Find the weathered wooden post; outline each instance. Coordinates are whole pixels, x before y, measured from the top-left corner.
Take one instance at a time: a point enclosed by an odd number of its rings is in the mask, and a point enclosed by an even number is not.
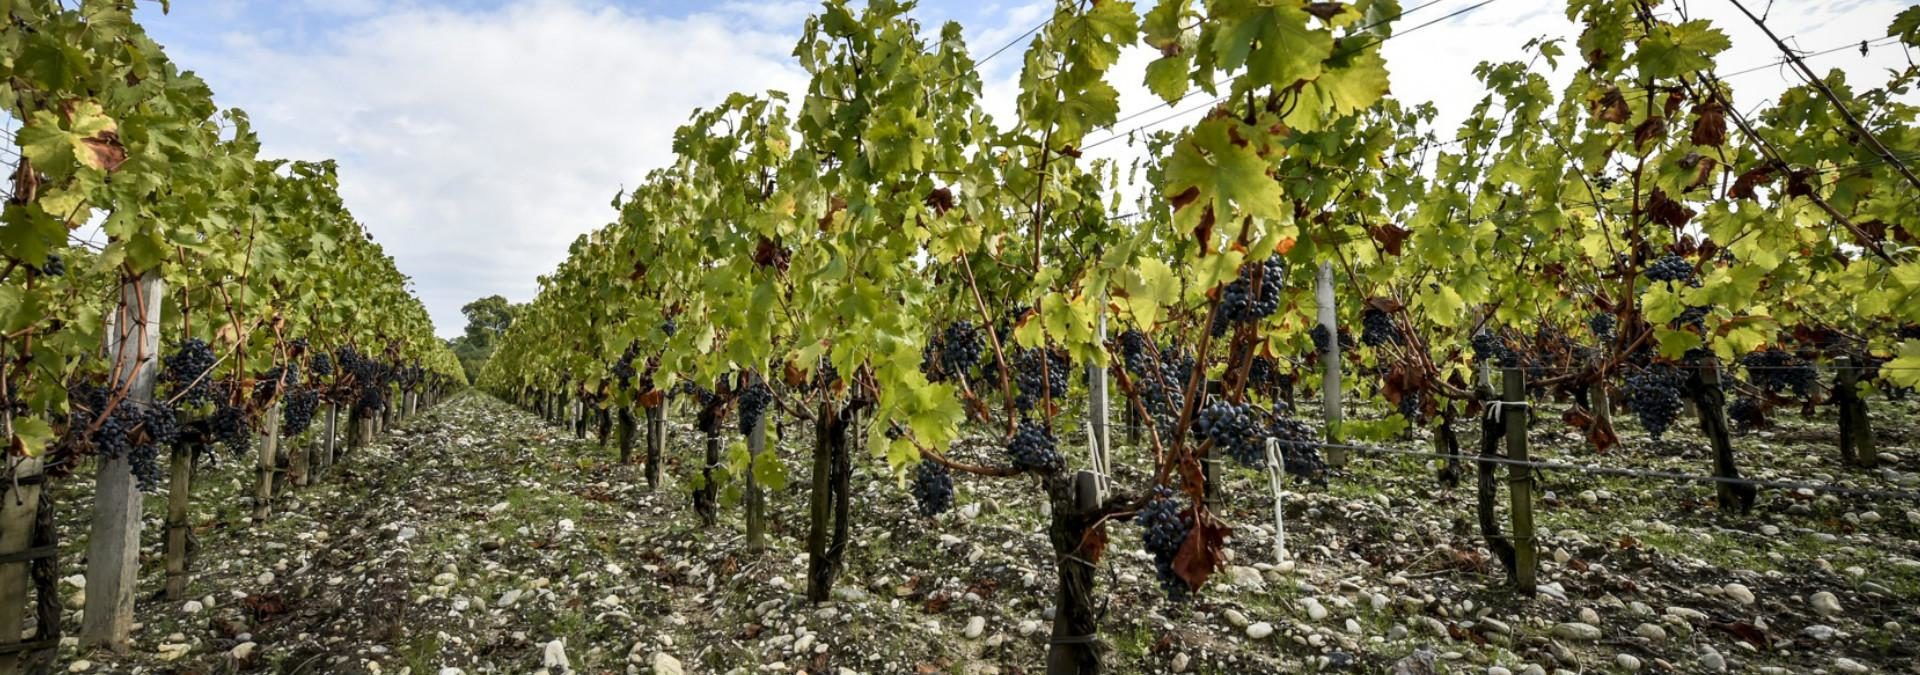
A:
[[[756,553],[766,549],[764,496],[756,475],[756,466],[761,454],[766,451],[768,414],[761,414],[747,437],[749,457],[748,466],[744,472],[744,493],[746,524],[746,546],[748,550]]]
[[[1840,408],[1839,419],[1840,431],[1839,438],[1840,452],[1843,464],[1871,468],[1877,464],[1877,448],[1864,400],[1858,390],[1858,370],[1855,361],[1850,357],[1842,356],[1836,360],[1836,384],[1834,390],[1834,397]]]
[[[1689,379],[1690,401],[1694,403],[1702,433],[1709,438],[1714,451],[1718,504],[1722,510],[1739,510],[1743,512],[1750,508],[1758,490],[1752,486],[1740,483],[1741,477],[1736,464],[1724,410],[1724,397],[1718,358],[1709,354],[1690,359],[1688,363],[1691,374]]]
[[[0,484],[0,675],[11,675],[22,671],[31,651],[57,649],[57,638],[50,641],[42,639],[51,634],[57,636],[58,626],[39,625],[34,644],[26,643],[23,635],[29,591],[29,565],[37,558],[57,555],[57,548],[39,549],[35,546],[44,479],[42,458],[9,455],[6,460],[13,480]],[[12,414],[5,416],[5,433],[12,436]]]
[[[1504,369],[1501,414],[1505,425],[1507,457],[1516,463],[1508,465],[1508,479],[1513,533],[1512,539],[1515,558],[1514,577],[1517,587],[1522,593],[1533,594],[1536,589],[1537,555],[1533,514],[1533,480],[1531,467],[1519,463],[1530,461],[1526,433],[1529,411],[1523,370],[1516,367]]]
[[[621,406],[618,411],[615,429],[616,442],[618,447],[618,463],[623,465],[630,464],[635,440],[635,423],[630,406]]]
[[[85,605],[80,638],[82,643],[124,653],[129,647],[138,564],[141,501],[131,468],[131,457],[97,458],[95,501],[88,544]],[[113,387],[126,392],[124,403],[152,404],[157,369],[161,307],[164,284],[157,270],[150,270],[137,279],[123,279],[111,329],[108,333]]]
[[[661,402],[645,409],[647,417],[645,475],[649,489],[657,488],[661,479],[666,426],[665,411],[665,401]]]
[[[187,555],[187,546],[190,533],[190,501],[194,455],[193,449],[182,442],[172,449],[170,461],[170,483],[166,521],[166,535],[165,564],[166,570],[165,597],[170,600],[178,600],[184,597],[189,577]]]
[[[253,523],[257,525],[264,523],[270,514],[274,479],[277,469],[277,457],[280,434],[280,424],[281,404],[277,401],[268,407],[263,422],[264,442],[260,443],[258,477],[252,519]]]

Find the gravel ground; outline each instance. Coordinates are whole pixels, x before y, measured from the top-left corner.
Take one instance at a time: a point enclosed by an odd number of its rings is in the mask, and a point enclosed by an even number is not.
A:
[[[82,651],[69,639],[60,656],[72,672],[131,673],[1039,673],[1054,579],[1035,482],[960,478],[955,511],[931,521],[917,517],[901,482],[874,472],[879,460],[856,459],[853,546],[833,602],[813,606],[804,600],[805,481],[770,496],[771,550],[747,555],[737,506],[707,530],[692,516],[685,479],[700,461],[689,414],[671,414],[665,484],[649,492],[639,467],[614,464],[613,453],[476,392],[442,404],[348,459],[318,485],[292,492],[264,527],[247,525],[250,465],[233,461],[201,472],[194,515],[198,545],[190,602],[153,597],[165,578],[159,541],[164,495],[150,496],[135,647],[126,656]],[[1221,510],[1236,527],[1230,568],[1189,602],[1166,601],[1132,526],[1115,526],[1099,583],[1112,672],[1278,673],[1283,672],[1509,673],[1605,672],[1920,673],[1920,503],[1766,490],[1750,515],[1718,513],[1708,486],[1558,473],[1540,475],[1540,595],[1517,597],[1475,532],[1472,483],[1441,488],[1425,461],[1364,457],[1335,474],[1327,486],[1296,485],[1285,501],[1291,561],[1274,558],[1271,502],[1264,473],[1230,471]],[[1883,469],[1839,468],[1830,411],[1735,439],[1748,476],[1920,491],[1920,409],[1874,400]],[[1689,428],[1658,444],[1627,427],[1624,447],[1595,456],[1565,424],[1545,419],[1531,433],[1536,458],[1703,474],[1711,455]],[[68,634],[77,631],[87,502],[80,479],[59,485]],[[780,446],[790,476],[805,476],[810,442],[805,424],[789,426]],[[1121,483],[1140,483],[1141,452],[1116,449]],[[991,450],[961,449],[957,455],[993,462]]]

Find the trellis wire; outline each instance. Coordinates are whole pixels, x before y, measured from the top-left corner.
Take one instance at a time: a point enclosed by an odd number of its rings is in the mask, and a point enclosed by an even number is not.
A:
[[[1430,459],[1449,459],[1469,463],[1489,463],[1543,470],[1714,484],[1722,483],[1794,491],[1802,490],[1848,496],[1890,499],[1920,502],[1920,492],[1897,490],[1883,490],[1791,481],[1747,479],[1632,468],[1597,466],[1535,460],[1516,460],[1500,456],[1467,455],[1339,443],[1291,442],[1293,446],[1348,450],[1364,453],[1403,456]]]

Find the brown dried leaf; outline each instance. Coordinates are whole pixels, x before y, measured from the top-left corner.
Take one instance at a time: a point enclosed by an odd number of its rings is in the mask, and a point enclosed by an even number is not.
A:
[[[1667,132],[1667,121],[1665,117],[1653,116],[1644,121],[1634,130],[1634,144],[1637,151],[1645,152],[1650,144],[1655,144],[1664,138]]]
[[[1201,192],[1196,185],[1170,197],[1170,203],[1175,211],[1183,208],[1197,200],[1200,196]]]
[[[1704,147],[1719,147],[1725,144],[1726,136],[1725,110],[1716,100],[1693,107],[1695,118],[1691,131],[1690,139],[1693,144]]]
[[[1344,4],[1339,2],[1315,2],[1307,4],[1307,12],[1324,21],[1329,21],[1340,13],[1344,8]]]
[[[94,136],[81,141],[92,155],[91,160],[86,162],[90,166],[101,169],[108,173],[112,173],[127,160],[127,153],[116,131],[109,129],[100,132]]]
[[[1214,572],[1220,568],[1224,543],[1231,533],[1231,528],[1210,519],[1199,519],[1176,555],[1173,564],[1175,573],[1193,589],[1201,588]]]
[[[1631,116],[1626,100],[1617,87],[1612,87],[1591,105],[1591,116],[1606,122],[1615,123],[1625,123]]]
[[[1663,190],[1655,189],[1650,196],[1647,207],[1648,215],[1655,222],[1673,228],[1679,228],[1684,226],[1696,215],[1695,211],[1672,199]]]
[[[943,215],[955,206],[955,202],[952,192],[947,188],[933,188],[925,200],[926,205],[938,214]]]
[[[1756,198],[1755,187],[1771,178],[1772,168],[1765,165],[1748,170],[1737,177],[1733,185],[1728,192],[1729,198],[1750,200]]]
[[[1411,231],[1392,224],[1384,224],[1380,225],[1370,225],[1366,227],[1367,232],[1381,247],[1388,254],[1396,257],[1402,255],[1405,240],[1411,236]]]

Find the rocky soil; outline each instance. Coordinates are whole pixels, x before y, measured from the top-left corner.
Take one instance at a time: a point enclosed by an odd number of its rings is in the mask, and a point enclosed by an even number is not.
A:
[[[679,412],[671,416],[666,484],[649,492],[638,466],[618,466],[611,451],[475,392],[432,409],[346,461],[318,485],[291,492],[264,527],[247,524],[250,465],[234,461],[204,471],[194,499],[198,549],[190,601],[141,596],[133,650],[122,656],[62,646],[62,663],[72,672],[129,673],[1041,673],[1053,579],[1037,486],[1028,480],[959,480],[956,511],[930,521],[917,517],[903,487],[875,459],[857,459],[854,546],[833,602],[814,606],[803,599],[806,487],[799,481],[772,496],[771,551],[746,554],[737,506],[707,530],[691,514],[685,478],[698,465],[699,441]],[[1159,590],[1135,527],[1116,525],[1100,578],[1108,659],[1117,673],[1439,672],[1500,674],[1645,672],[1920,673],[1920,503],[1770,489],[1749,515],[1719,513],[1708,485],[1554,472],[1540,474],[1540,594],[1517,597],[1477,537],[1471,480],[1456,488],[1438,486],[1431,463],[1405,457],[1359,457],[1324,486],[1291,484],[1285,500],[1290,560],[1276,559],[1266,475],[1234,469],[1221,508],[1236,526],[1231,567],[1191,601],[1170,604]],[[1874,400],[1883,469],[1839,468],[1831,418],[1785,420],[1782,429],[1735,438],[1748,476],[1891,490],[1920,491],[1920,409]],[[1595,456],[1558,420],[1543,420],[1531,434],[1537,458],[1705,474],[1710,452],[1688,429],[1659,444],[1629,430],[1626,448]],[[68,634],[78,629],[87,502],[81,480],[60,486]],[[165,580],[159,541],[164,495],[150,496],[141,589],[157,591]],[[790,476],[805,475],[810,432],[794,424],[780,445]],[[1117,449],[1122,483],[1138,485],[1139,450]],[[988,449],[959,454],[994,462]]]

